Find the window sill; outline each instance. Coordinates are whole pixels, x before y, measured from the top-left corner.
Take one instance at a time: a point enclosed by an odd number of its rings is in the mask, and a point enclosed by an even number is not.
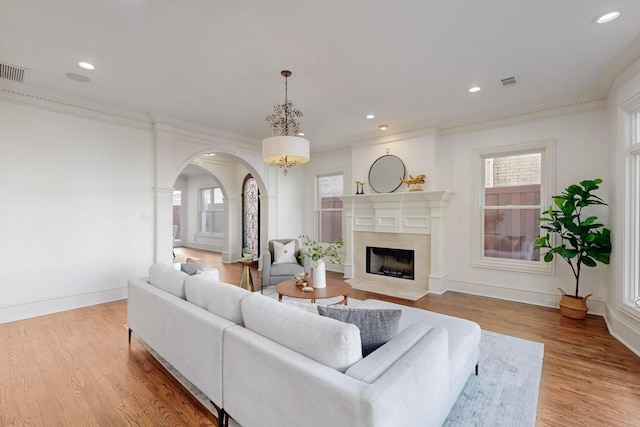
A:
[[[619,303],[618,307],[621,311],[633,318],[637,321],[640,322],[640,308],[635,305],[634,303],[624,302],[620,304]]]
[[[540,274],[554,274],[554,263],[547,263],[543,261],[537,261],[519,260],[502,258],[486,257],[480,257],[473,260],[472,265],[474,267],[501,270]]]

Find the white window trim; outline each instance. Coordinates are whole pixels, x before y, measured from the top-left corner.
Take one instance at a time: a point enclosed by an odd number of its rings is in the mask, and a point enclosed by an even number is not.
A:
[[[222,238],[225,233],[213,232],[206,232],[201,229],[201,218],[202,212],[216,212],[215,208],[210,211],[205,211],[202,206],[202,190],[206,190],[208,189],[212,190],[212,197],[214,197],[214,193],[216,188],[220,190],[223,196],[223,207],[222,212],[224,217],[225,211],[225,206],[224,199],[225,201],[224,193],[221,187],[217,187],[204,187],[198,189],[198,197],[199,201],[198,210],[198,230],[197,235],[198,237],[215,238]],[[212,199],[212,207],[215,203]],[[213,220],[213,214],[212,216],[212,222]],[[213,222],[212,227],[213,229]]]
[[[543,274],[555,274],[555,261],[547,263],[542,258],[538,261],[506,259],[484,256],[484,237],[483,204],[484,186],[483,159],[488,156],[503,156],[524,154],[534,152],[542,152],[542,181],[540,191],[541,204],[543,207],[551,203],[551,199],[555,186],[555,176],[556,140],[545,140],[534,142],[475,150],[472,157],[474,174],[472,194],[474,201],[471,214],[472,230],[471,246],[472,254],[472,266],[474,267]]]
[[[640,219],[640,197],[638,187],[640,183],[634,181],[640,174],[640,166],[632,164],[640,159],[640,141],[635,140],[638,130],[633,126],[640,126],[640,120],[635,119],[634,115],[640,111],[640,95],[630,100],[620,109],[620,129],[624,137],[624,165],[625,169],[622,175],[624,192],[623,204],[623,229],[619,231],[623,242],[624,253],[622,257],[623,266],[622,271],[623,288],[621,297],[618,307],[634,318],[640,319],[640,307],[635,303],[635,299],[640,293],[640,285],[635,282],[640,275],[640,263],[637,259],[640,255],[640,227],[638,223]]]
[[[316,213],[315,218],[315,231],[318,241],[324,248],[336,242],[319,242],[320,232],[320,216],[321,212],[337,211],[341,211],[342,228],[344,233],[345,227],[344,208],[334,208],[320,209],[320,198],[318,182],[320,178],[324,177],[341,175],[343,179],[343,184],[342,195],[345,195],[346,179],[346,175],[344,170],[338,170],[334,171],[329,171],[315,174],[315,209]],[[345,249],[337,251],[341,256]],[[343,240],[344,236],[342,236]]]

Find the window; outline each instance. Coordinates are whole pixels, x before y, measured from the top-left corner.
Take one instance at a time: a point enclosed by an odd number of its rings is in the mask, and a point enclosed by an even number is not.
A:
[[[325,243],[334,243],[342,237],[342,202],[338,197],[343,195],[343,174],[319,176],[317,180],[318,188],[317,195],[318,193],[318,241]]]
[[[625,283],[624,301],[625,305],[640,312],[640,107],[631,112],[628,122],[630,126],[627,141],[626,167],[625,184],[627,196],[625,200],[625,227],[627,231],[623,233],[625,240],[625,246],[628,250],[624,257],[625,269],[624,285]]]
[[[200,189],[199,231],[202,233],[217,234],[222,234],[224,222],[224,202],[222,192],[220,188],[214,187],[216,188],[210,188]]]
[[[547,142],[493,150],[481,153],[476,158],[479,164],[478,209],[475,218],[474,247],[474,266],[536,272],[550,272],[553,268],[540,261],[540,252],[533,250],[533,240],[540,235],[540,225],[538,221],[542,210],[550,203],[549,189],[551,184],[553,167],[551,167],[553,143]]]
[[[258,186],[256,180],[250,175],[246,175],[243,187],[243,248],[250,248],[251,252],[251,256],[257,259],[259,255],[259,217],[260,213],[259,192]]]

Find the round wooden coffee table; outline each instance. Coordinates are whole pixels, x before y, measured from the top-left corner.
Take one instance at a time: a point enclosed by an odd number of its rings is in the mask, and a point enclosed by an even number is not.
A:
[[[296,285],[296,280],[293,279],[278,283],[275,287],[275,289],[278,294],[278,300],[281,301],[283,296],[304,299],[310,299],[312,303],[316,303],[316,299],[332,298],[333,297],[344,296],[343,300],[336,303],[337,304],[347,305],[348,296],[352,289],[350,284],[338,279],[334,279],[326,278],[326,288],[313,288],[313,291],[302,291],[301,287]],[[313,287],[313,279],[304,279],[309,282],[308,286]]]

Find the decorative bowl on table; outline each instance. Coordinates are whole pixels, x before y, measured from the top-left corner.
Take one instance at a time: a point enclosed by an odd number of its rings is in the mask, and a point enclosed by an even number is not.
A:
[[[308,272],[303,272],[301,273],[297,273],[294,275],[295,279],[296,286],[307,286],[309,281],[305,280],[308,276]]]

